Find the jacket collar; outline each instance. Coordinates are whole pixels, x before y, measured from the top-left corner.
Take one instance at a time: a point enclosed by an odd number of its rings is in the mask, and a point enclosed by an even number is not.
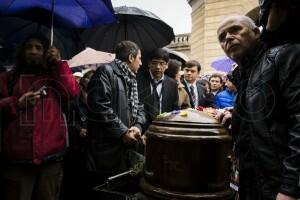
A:
[[[258,62],[267,49],[267,45],[261,42],[256,46],[256,47],[253,52],[243,59],[241,63],[237,63],[239,64],[239,68],[240,76],[242,80],[247,79],[248,79],[251,71],[252,71],[253,67],[255,67],[257,62]]]
[[[116,64],[115,60],[114,60],[110,63],[112,68],[114,72],[115,73],[119,76],[122,76],[122,74],[118,66],[117,67],[117,62]]]

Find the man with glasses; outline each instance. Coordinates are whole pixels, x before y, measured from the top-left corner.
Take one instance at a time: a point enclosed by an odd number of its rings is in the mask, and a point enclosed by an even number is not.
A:
[[[143,73],[137,78],[138,84],[138,91],[141,102],[144,104],[144,108],[146,113],[147,127],[151,124],[152,120],[159,114],[165,112],[169,112],[177,108],[178,95],[177,82],[171,78],[163,75],[168,65],[169,57],[168,53],[160,48],[155,50],[150,54],[148,64],[149,69]]]

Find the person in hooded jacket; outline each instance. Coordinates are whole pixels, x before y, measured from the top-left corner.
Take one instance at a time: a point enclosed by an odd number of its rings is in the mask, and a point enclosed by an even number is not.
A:
[[[216,108],[220,108],[221,109],[231,107],[233,107],[236,99],[237,93],[237,89],[235,85],[233,84],[232,79],[232,72],[229,72],[226,76],[227,79],[226,80],[225,84],[226,88],[222,91],[216,94],[215,98],[215,102]]]

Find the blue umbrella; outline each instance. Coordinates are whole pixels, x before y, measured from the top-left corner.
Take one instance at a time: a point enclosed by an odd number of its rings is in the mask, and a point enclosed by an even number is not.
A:
[[[30,13],[32,9],[39,9],[43,12],[46,11],[54,13],[54,23],[59,26],[73,28],[90,28],[99,25],[111,23],[116,21],[113,8],[110,0],[0,0],[0,12],[3,15],[18,15],[22,17],[27,16],[33,20],[32,17],[36,20],[41,17],[37,16],[31,16]],[[50,18],[46,19],[42,19],[50,22]]]
[[[216,59],[211,63],[211,68],[212,66],[215,70],[219,71],[228,72],[232,70],[233,69],[233,65],[236,63],[228,57],[226,56],[222,56],[224,57],[220,57]]]
[[[99,25],[112,23],[116,21],[113,8],[110,0],[0,0],[0,14],[7,16],[16,16],[28,19],[34,21],[48,25],[50,24],[53,31],[53,22],[57,26],[66,28],[88,28],[93,27]],[[53,33],[51,36],[51,42],[53,37]]]
[[[2,45],[3,49],[0,56],[0,60],[9,61],[14,62],[15,57],[15,53],[19,46],[23,41],[29,35],[33,33],[40,33],[44,35],[50,39],[51,29],[47,26],[21,18],[15,17],[0,17],[0,36],[2,40]],[[81,40],[79,34],[76,30],[71,31],[67,29],[56,28],[53,33],[54,40],[54,44],[60,51],[62,59],[69,59],[79,52],[84,49],[84,45]]]

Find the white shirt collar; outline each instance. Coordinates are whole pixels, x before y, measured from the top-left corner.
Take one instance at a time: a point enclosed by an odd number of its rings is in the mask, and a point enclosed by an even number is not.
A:
[[[198,87],[196,86],[196,82],[195,80],[193,84],[192,84],[188,82],[185,80],[184,80],[186,84],[188,87],[189,88],[191,87],[189,86],[194,86],[194,88]]]

